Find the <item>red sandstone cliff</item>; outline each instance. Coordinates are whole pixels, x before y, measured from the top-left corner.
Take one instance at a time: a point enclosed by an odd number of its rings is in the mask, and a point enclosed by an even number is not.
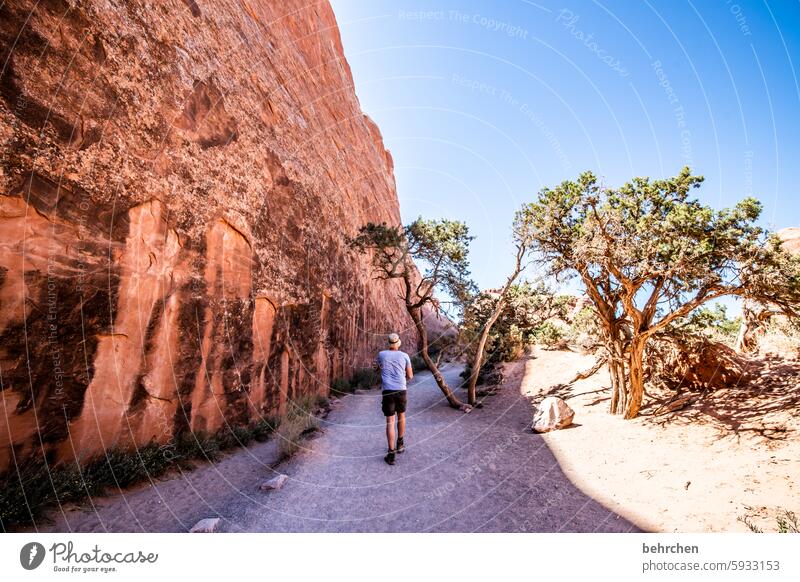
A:
[[[0,472],[27,455],[43,451],[53,459],[86,458],[110,447],[167,440],[181,430],[216,430],[226,422],[241,423],[284,410],[288,400],[302,393],[327,393],[330,380],[366,363],[386,331],[411,329],[396,288],[371,280],[367,263],[347,250],[343,238],[367,221],[400,221],[391,160],[375,124],[361,113],[331,8],[326,1],[207,0],[21,1],[0,3],[0,312]]]

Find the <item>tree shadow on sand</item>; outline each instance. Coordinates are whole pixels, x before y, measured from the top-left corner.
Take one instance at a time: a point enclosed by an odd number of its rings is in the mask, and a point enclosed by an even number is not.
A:
[[[663,426],[671,425],[704,424],[715,426],[719,431],[721,437],[730,436],[740,437],[749,433],[771,441],[782,441],[793,437],[796,431],[787,425],[800,413],[800,361],[790,360],[772,354],[752,359],[748,367],[746,377],[736,385],[712,391],[700,392],[684,392],[680,396],[688,396],[685,407],[665,414],[655,414],[675,399],[675,392],[665,391],[656,395],[642,409],[643,415],[649,416],[649,420]]]
[[[733,436],[737,438],[750,434],[771,441],[783,441],[796,436],[797,431],[791,427],[792,420],[800,415],[800,361],[787,359],[777,355],[766,355],[750,359],[745,374],[737,384],[714,390],[699,391],[659,389],[649,386],[646,391],[646,400],[640,411],[642,421],[656,424],[660,426],[699,424],[712,426],[718,430],[720,438]],[[605,383],[602,387],[586,391],[575,388],[577,383],[561,383],[551,386],[536,399],[551,396],[568,401],[577,397],[598,395],[583,405],[591,407],[606,404],[609,400],[610,387]]]

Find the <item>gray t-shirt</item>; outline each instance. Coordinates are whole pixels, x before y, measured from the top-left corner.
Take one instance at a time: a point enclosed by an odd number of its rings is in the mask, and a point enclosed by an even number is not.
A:
[[[377,355],[376,362],[381,371],[382,390],[407,390],[406,367],[411,365],[411,360],[407,353],[399,350],[383,350]]]

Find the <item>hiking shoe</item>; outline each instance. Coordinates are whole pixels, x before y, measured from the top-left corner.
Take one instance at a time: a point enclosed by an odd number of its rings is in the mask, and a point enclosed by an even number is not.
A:
[[[384,458],[385,462],[390,465],[394,465],[395,463],[395,452],[394,450],[390,450]]]
[[[397,448],[396,452],[401,455],[405,450],[404,441],[402,437],[399,437],[397,441]]]

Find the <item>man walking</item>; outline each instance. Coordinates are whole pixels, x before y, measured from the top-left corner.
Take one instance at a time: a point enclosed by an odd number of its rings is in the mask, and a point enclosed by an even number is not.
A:
[[[401,343],[399,335],[391,332],[388,337],[388,349],[380,351],[375,362],[375,366],[380,369],[382,390],[382,410],[386,420],[386,433],[388,444],[388,452],[384,459],[389,465],[395,465],[395,454],[404,452],[405,415],[407,400],[407,380],[413,379],[413,372],[410,358],[408,354],[399,350]],[[395,447],[395,434],[397,437]]]

